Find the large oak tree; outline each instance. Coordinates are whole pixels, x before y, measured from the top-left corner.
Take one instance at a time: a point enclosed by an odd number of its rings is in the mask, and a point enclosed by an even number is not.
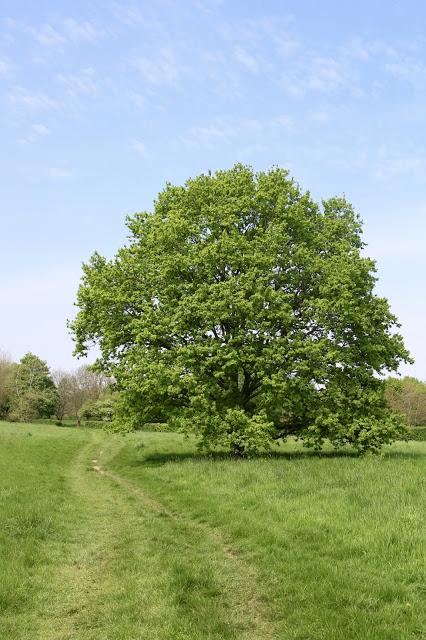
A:
[[[123,395],[128,421],[135,423],[155,418],[168,420],[199,435],[203,447],[221,446],[237,452],[250,452],[268,446],[272,440],[294,434],[310,445],[320,446],[326,437],[336,445],[353,444],[360,450],[375,449],[398,436],[401,426],[384,401],[381,374],[396,370],[400,362],[409,358],[387,300],[375,294],[375,262],[364,256],[360,221],[346,200],[337,197],[318,205],[281,168],[255,173],[250,167],[237,165],[230,170],[200,176],[179,187],[169,184],[159,195],[153,212],[138,213],[127,220],[131,240],[109,261],[96,252],[85,266],[77,298],[78,314],[72,325],[77,354],[84,354],[93,342],[100,346],[99,368],[114,378]]]

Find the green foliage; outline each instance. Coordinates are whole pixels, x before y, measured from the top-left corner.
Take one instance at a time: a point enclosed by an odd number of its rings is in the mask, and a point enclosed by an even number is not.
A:
[[[110,422],[114,419],[117,400],[114,396],[107,396],[99,398],[98,400],[87,401],[82,407],[80,412],[81,418],[88,420],[106,422]]]
[[[426,426],[422,427],[411,427],[407,429],[407,439],[410,440],[424,442],[426,441]]]
[[[53,414],[57,401],[57,393],[55,385],[46,363],[32,353],[28,353],[21,360],[15,370],[10,401],[9,413],[8,415],[10,420],[28,422],[35,419],[45,417],[49,417]]]
[[[374,294],[375,263],[362,255],[361,224],[349,203],[337,197],[318,205],[280,168],[255,174],[250,167],[237,165],[231,170],[200,176],[179,187],[170,184],[159,194],[153,213],[139,213],[128,219],[130,242],[110,261],[95,253],[84,269],[77,299],[79,313],[71,325],[78,354],[84,354],[94,341],[101,349],[97,367],[115,379],[123,398],[122,416],[131,427],[147,421],[169,419],[176,427],[199,434],[202,448],[225,447],[240,454],[267,448],[272,441],[293,434],[316,448],[328,437],[336,446],[350,443],[362,451],[376,449],[402,434],[402,421],[389,412],[378,375],[397,369],[400,362],[410,360],[387,300]]]
[[[168,422],[153,422],[149,423],[145,423],[139,426],[138,429],[139,431],[154,432],[172,432],[174,429],[172,425]]]
[[[87,404],[87,411],[90,412],[90,407],[102,397],[107,391],[110,385],[110,381],[87,365],[82,365],[77,370],[72,373],[57,371],[55,375],[57,386],[58,398],[55,410],[56,417],[61,421],[65,416],[75,418],[79,426],[82,416],[82,412]],[[108,414],[112,412],[112,408],[108,408],[108,402],[103,411],[103,416],[98,420],[108,419]],[[102,406],[100,410],[102,413]]]
[[[11,399],[13,392],[13,382],[17,364],[12,363],[8,357],[0,352],[0,418],[7,418],[10,408]]]
[[[408,425],[426,425],[426,383],[412,377],[407,376],[401,379],[395,378],[389,378],[386,382],[386,389],[385,394],[388,404],[394,411],[399,412],[405,416]]]

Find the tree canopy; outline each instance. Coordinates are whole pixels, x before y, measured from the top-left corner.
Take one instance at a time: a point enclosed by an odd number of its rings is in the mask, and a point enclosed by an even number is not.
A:
[[[400,419],[387,408],[381,374],[397,370],[400,361],[410,361],[387,300],[374,294],[376,273],[374,261],[364,256],[361,221],[344,198],[333,198],[318,205],[280,167],[257,173],[247,166],[237,165],[231,169],[190,179],[182,186],[167,185],[156,200],[153,212],[140,212],[127,219],[131,240],[109,261],[96,252],[84,268],[77,298],[79,311],[71,326],[78,355],[84,355],[92,343],[100,346],[99,369],[116,380],[117,388],[121,390],[128,425],[159,418],[200,436],[201,447],[219,446],[237,452],[249,452],[268,447],[271,441],[291,434],[318,448],[326,437],[336,445],[353,444],[360,450],[376,449],[401,433]]]
[[[104,395],[109,400],[110,396],[109,391],[110,381],[98,372],[92,371],[90,367],[86,365],[82,365],[72,373],[61,371],[56,371],[54,375],[57,389],[58,400],[55,409],[55,414],[58,420],[62,420],[65,415],[75,417],[79,426],[81,423],[82,411],[87,403],[94,403],[100,400]]]
[[[37,418],[50,417],[54,411],[57,400],[57,393],[55,385],[46,362],[45,362],[32,353],[28,353],[21,359],[14,372],[9,411],[9,417],[14,420],[24,421],[26,422]]]

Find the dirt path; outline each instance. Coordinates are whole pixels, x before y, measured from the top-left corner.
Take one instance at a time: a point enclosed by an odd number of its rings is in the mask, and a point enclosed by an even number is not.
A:
[[[277,637],[264,609],[259,581],[255,571],[223,538],[221,532],[182,513],[175,513],[133,483],[109,470],[108,463],[123,445],[123,440],[94,433],[67,470],[67,477],[70,491],[79,498],[80,508],[79,526],[68,557],[57,572],[55,600],[46,604],[45,619],[34,638],[48,640],[135,640],[145,638],[152,640],[203,640],[207,639],[266,640]]]
[[[160,516],[166,516],[186,526],[198,529],[211,538],[214,544],[220,546],[227,563],[231,565],[234,578],[234,601],[233,606],[239,610],[235,612],[241,620],[249,613],[255,634],[248,637],[263,639],[276,638],[273,632],[273,626],[263,610],[262,595],[259,586],[260,581],[255,569],[245,561],[237,551],[229,543],[225,541],[219,529],[194,520],[181,513],[177,513],[172,511],[159,501],[149,496],[140,487],[102,466],[96,457],[92,461],[92,468],[98,474],[104,476],[137,498],[146,508]]]

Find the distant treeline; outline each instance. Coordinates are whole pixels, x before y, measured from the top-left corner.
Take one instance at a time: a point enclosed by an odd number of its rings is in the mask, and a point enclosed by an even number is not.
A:
[[[83,422],[87,424],[112,422],[116,413],[119,395],[113,388],[111,380],[86,365],[81,366],[73,372],[59,370],[51,372],[46,362],[30,352],[17,363],[12,362],[10,358],[0,352],[0,419],[12,421],[27,422],[43,419],[69,423],[71,421],[79,426]],[[393,410],[403,414],[409,427],[426,426],[426,383],[409,376],[402,378],[389,378],[386,382],[385,393],[388,404]]]
[[[421,426],[426,426],[426,383],[412,377],[407,376],[403,378],[389,378],[386,383],[386,388],[385,392],[388,403],[392,409],[403,414],[405,416],[407,424],[412,427]]]
[[[19,422],[30,422],[42,419],[56,419],[60,424],[64,419],[73,421],[79,426],[83,421],[98,422],[109,422],[113,420],[117,394],[113,391],[110,379],[84,365],[73,372],[57,371],[51,372],[46,362],[29,352],[17,363],[12,362],[10,358],[0,353],[0,419]]]

